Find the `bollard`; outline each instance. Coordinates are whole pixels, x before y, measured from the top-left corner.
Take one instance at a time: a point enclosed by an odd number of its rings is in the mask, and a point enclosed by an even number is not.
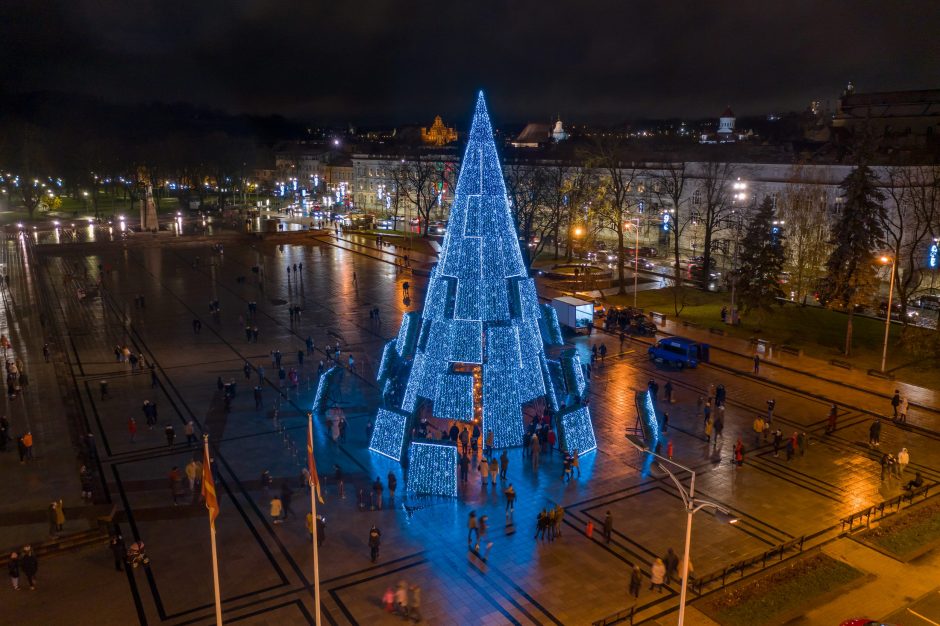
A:
[[[592,538],[594,527],[593,522],[589,520],[587,523],[585,531],[587,538]]]

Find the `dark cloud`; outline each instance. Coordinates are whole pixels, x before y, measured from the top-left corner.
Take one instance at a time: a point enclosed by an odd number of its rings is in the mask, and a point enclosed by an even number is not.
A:
[[[934,0],[897,3],[846,1],[741,2],[736,0],[642,2],[623,0],[595,1],[512,0],[464,2],[307,0],[303,2],[140,0],[13,0],[0,5],[0,57],[6,60],[0,86],[18,92],[44,89],[92,94],[109,101],[187,101],[233,111],[286,114],[335,120],[426,120],[435,113],[464,119],[475,88],[486,88],[499,119],[512,120],[540,119],[559,113],[572,120],[619,120],[630,116],[711,115],[731,103],[741,115],[802,108],[812,99],[833,99],[849,79],[862,91],[939,87],[940,45],[934,29],[940,21],[940,4]]]

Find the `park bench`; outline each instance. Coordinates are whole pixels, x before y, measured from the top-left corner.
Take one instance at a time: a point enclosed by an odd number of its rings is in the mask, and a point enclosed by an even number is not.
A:
[[[779,345],[778,350],[786,354],[793,356],[802,357],[803,353],[802,349],[793,346],[785,345]]]
[[[652,320],[656,324],[661,324],[665,323],[666,315],[652,310],[649,314]]]
[[[721,336],[725,336],[727,334],[726,333],[723,329],[711,327],[709,329],[709,333]]]
[[[849,370],[853,369],[853,366],[849,363],[845,361],[837,359],[829,359],[829,363],[834,366]]]

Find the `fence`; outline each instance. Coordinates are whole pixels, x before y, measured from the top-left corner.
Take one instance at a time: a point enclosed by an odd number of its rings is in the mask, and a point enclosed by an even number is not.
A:
[[[758,555],[738,562],[691,581],[691,587],[696,594],[701,595],[705,588],[719,581],[718,589],[723,588],[728,582],[728,578],[736,573],[740,575],[738,579],[743,578],[746,572],[752,568],[765,569],[770,560],[772,565],[776,556],[776,562],[780,562],[788,552],[802,553],[805,536],[801,536],[789,541],[778,545]]]
[[[846,525],[848,525],[848,532],[852,532],[857,521],[859,527],[869,528],[871,521],[882,519],[887,516],[897,513],[901,508],[905,500],[909,501],[907,506],[913,505],[915,498],[927,499],[931,485],[927,485],[912,490],[857,512],[841,520],[842,533],[846,533]],[[861,523],[864,518],[864,524]]]

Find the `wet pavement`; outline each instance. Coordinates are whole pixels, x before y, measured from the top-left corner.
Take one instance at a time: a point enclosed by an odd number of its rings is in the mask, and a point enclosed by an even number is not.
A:
[[[373,377],[383,343],[395,335],[403,312],[420,309],[425,279],[395,266],[404,251],[363,239],[319,234],[295,246],[245,241],[216,253],[208,242],[157,246],[39,247],[40,279],[58,349],[69,357],[62,376],[79,391],[114,502],[125,512],[124,536],[145,539],[152,561],[150,569],[115,574],[107,550],[47,560],[43,566],[44,586],[32,597],[22,592],[8,604],[14,620],[29,622],[75,609],[68,597],[38,607],[36,600],[77,576],[103,581],[84,593],[113,599],[97,623],[211,623],[213,614],[207,518],[199,503],[173,505],[167,474],[174,465],[182,468],[198,449],[188,446],[182,429],[189,419],[214,443],[221,511],[217,524],[225,621],[307,623],[313,614],[311,550],[302,517],[309,508],[309,495],[300,486],[306,419],[324,346],[339,344],[356,358],[358,373],[344,376],[340,404],[349,422],[346,442],[333,444],[321,421],[315,436],[317,464],[326,486],[326,541],[320,552],[324,623],[390,623],[401,620],[383,612],[380,597],[401,580],[422,586],[422,612],[427,623],[586,624],[635,604],[639,621],[668,614],[679,603],[676,583],[661,594],[644,589],[635,603],[627,595],[630,565],[637,561],[647,574],[651,561],[671,547],[681,553],[686,518],[673,484],[657,472],[644,472],[642,457],[623,435],[637,419],[632,396],[652,378],[672,381],[675,402],[667,407],[675,460],[695,469],[698,495],[731,508],[742,522],[731,527],[704,513],[694,517],[692,561],[700,577],[802,535],[808,548],[838,536],[840,518],[900,493],[899,479],[880,480],[879,452],[867,446],[869,423],[884,408],[869,392],[778,368],[747,375],[746,358],[722,353],[714,365],[678,373],[658,368],[647,359],[645,343],[600,333],[571,340],[587,361],[591,345],[602,341],[610,347],[606,361],[593,367],[591,406],[600,450],[581,459],[582,477],[565,484],[560,455],[546,456],[536,472],[518,450],[511,450],[508,479],[519,493],[513,524],[507,523],[500,484],[483,488],[475,471],[456,499],[418,498],[404,494],[401,467],[367,451],[366,427],[379,401]],[[919,428],[883,427],[881,449],[893,452],[907,446],[913,464],[930,482],[940,480],[938,406],[928,397],[910,418]],[[756,446],[750,423],[771,396],[776,399],[775,423],[787,434],[804,429],[810,437],[806,454],[788,461],[762,441]],[[723,442],[707,443],[695,400],[713,383],[729,390]],[[272,524],[260,475],[265,470],[293,487],[292,514],[284,524]],[[485,562],[464,546],[469,511],[490,516],[492,548]],[[566,507],[562,536],[552,543],[533,540],[537,511],[555,503]],[[157,384],[114,359],[113,346],[126,343],[155,365]],[[370,511],[369,484],[392,471],[398,476],[398,494],[380,510]],[[71,277],[95,276],[98,265],[110,269],[99,296],[78,300]],[[299,373],[299,387],[281,384],[269,354],[277,348]],[[262,410],[255,410],[251,392],[259,377],[241,373],[245,362],[266,368]],[[370,564],[365,538],[372,523],[383,531],[379,562]],[[612,541],[606,545],[599,531],[587,537],[587,522],[599,527],[608,509],[615,519]],[[235,379],[238,392],[227,414],[216,378]],[[832,436],[823,433],[830,399],[840,402],[839,430]],[[745,467],[735,471],[728,460],[737,436],[748,446]],[[144,399],[158,404],[159,423],[149,431],[140,410]],[[345,499],[339,495],[332,468],[339,464],[345,473]],[[297,363],[307,335],[315,341],[316,352]],[[258,343],[245,341],[245,322],[259,326]],[[137,417],[138,435],[131,443],[127,427],[128,416]],[[167,446],[164,425],[175,425],[176,441]],[[50,429],[58,417],[54,411],[39,411]],[[110,397],[102,401],[97,385],[107,379]],[[28,466],[21,480],[45,481]],[[208,302],[218,299],[222,313],[211,316]],[[290,306],[303,308],[300,320],[290,320]],[[250,301],[257,302],[258,314],[246,321]],[[372,307],[381,310],[381,323],[368,318]],[[411,250],[414,263],[433,262]],[[404,299],[403,282],[411,283],[410,301]],[[364,511],[358,505],[358,490],[364,490]],[[296,262],[303,271],[286,272]]]

